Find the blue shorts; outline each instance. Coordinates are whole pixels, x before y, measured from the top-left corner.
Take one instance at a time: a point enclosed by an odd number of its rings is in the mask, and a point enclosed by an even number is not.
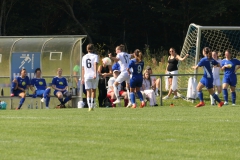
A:
[[[18,89],[13,91],[14,96],[20,96],[18,95],[24,91]]]
[[[142,76],[140,77],[132,77],[130,80],[130,87],[133,88],[140,87],[138,88],[142,87],[143,77]]]
[[[46,90],[36,90],[36,96],[43,96],[43,95],[45,91]]]
[[[236,74],[232,74],[232,75],[227,76],[229,75],[224,75],[222,82],[222,83],[226,83],[230,85],[231,86],[236,87],[237,82],[237,78]]]
[[[62,91],[55,90],[54,92],[54,96],[56,96],[56,93],[59,92],[61,92],[64,96],[64,92],[65,92],[68,90]]]
[[[202,77],[200,81],[207,89],[209,89],[213,88],[213,78],[210,78]]]

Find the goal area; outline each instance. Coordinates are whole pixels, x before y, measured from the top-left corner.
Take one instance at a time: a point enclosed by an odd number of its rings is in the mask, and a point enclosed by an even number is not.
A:
[[[187,54],[189,54],[189,57],[184,61],[186,62],[181,62],[181,65],[179,65],[179,72],[180,74],[184,74],[203,73],[201,69],[199,70],[200,71],[191,69],[191,66],[196,65],[203,56],[202,51],[204,47],[208,47],[213,51],[217,51],[220,59],[223,59],[225,50],[230,50],[234,58],[240,58],[240,26],[202,26],[194,24],[190,24],[185,38],[183,46],[181,51],[180,56],[183,57]],[[178,79],[179,89],[183,88],[187,88],[187,80],[188,80],[190,76],[179,76]]]

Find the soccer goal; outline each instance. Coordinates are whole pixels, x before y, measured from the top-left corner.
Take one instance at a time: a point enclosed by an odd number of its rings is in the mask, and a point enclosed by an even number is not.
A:
[[[189,56],[186,60],[186,62],[184,62],[180,65],[179,66],[179,72],[182,74],[189,74],[198,73],[198,71],[199,70],[195,70],[191,69],[191,66],[196,65],[199,61],[199,59],[203,57],[202,52],[202,51],[204,47],[208,47],[213,51],[217,51],[220,59],[224,59],[224,51],[228,49],[232,52],[234,58],[240,58],[240,26],[235,27],[231,26],[201,26],[194,24],[190,24],[184,41],[183,47],[181,51],[180,56],[183,57],[187,54],[189,54]],[[186,88],[188,78],[190,78],[186,76],[184,77],[179,77],[179,88]]]

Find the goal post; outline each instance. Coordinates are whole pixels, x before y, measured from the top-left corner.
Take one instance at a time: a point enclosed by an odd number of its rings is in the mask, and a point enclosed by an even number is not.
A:
[[[189,25],[189,26],[180,55],[182,57],[189,53],[189,57],[183,62],[179,66],[179,73],[183,74],[187,74],[198,73],[198,70],[195,70],[191,69],[191,66],[196,65],[199,61],[199,59],[203,57],[202,52],[202,51],[204,47],[208,47],[213,51],[217,51],[219,54],[219,56],[222,60],[224,57],[224,51],[228,49],[229,50],[231,51],[234,58],[240,58],[240,26],[201,26],[193,23]],[[189,77],[185,76],[186,77],[179,77],[179,88],[187,88],[186,84],[187,80],[190,76]]]

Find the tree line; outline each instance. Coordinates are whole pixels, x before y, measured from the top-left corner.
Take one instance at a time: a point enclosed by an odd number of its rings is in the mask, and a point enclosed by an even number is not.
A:
[[[136,48],[142,49],[150,46],[151,49],[167,49],[173,46],[180,52],[189,24],[194,23],[205,26],[239,26],[240,6],[240,0],[162,0],[123,0],[119,1],[111,0],[1,0],[0,9],[0,36],[46,35],[88,35],[87,42],[97,43],[105,50],[113,51],[115,46],[121,44],[125,44],[130,52]]]

